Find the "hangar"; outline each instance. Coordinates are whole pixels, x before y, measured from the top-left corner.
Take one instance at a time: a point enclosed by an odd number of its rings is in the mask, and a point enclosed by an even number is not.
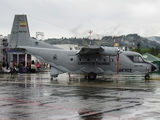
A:
[[[160,58],[157,57],[148,53],[146,53],[142,55],[146,60],[151,62],[157,66],[157,70],[153,73],[160,73]]]

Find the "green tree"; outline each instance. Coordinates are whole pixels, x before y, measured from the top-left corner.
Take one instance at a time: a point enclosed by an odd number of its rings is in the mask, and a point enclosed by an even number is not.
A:
[[[156,45],[155,51],[155,55],[158,55],[159,51],[159,47],[157,46]]]
[[[154,55],[155,55],[155,48],[153,46],[151,49],[151,54]]]
[[[158,53],[157,57],[159,57],[160,59],[160,53]]]
[[[150,49],[146,48],[148,49],[144,48],[146,49],[141,49],[141,54],[150,53]]]

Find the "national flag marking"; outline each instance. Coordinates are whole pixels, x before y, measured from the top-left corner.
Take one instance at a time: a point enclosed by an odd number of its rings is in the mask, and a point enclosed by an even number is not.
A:
[[[20,27],[26,27],[26,22],[20,22]]]

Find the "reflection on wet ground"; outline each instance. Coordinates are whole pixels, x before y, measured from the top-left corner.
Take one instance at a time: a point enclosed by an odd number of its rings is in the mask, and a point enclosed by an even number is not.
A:
[[[64,74],[53,80],[50,77],[49,72],[43,72],[45,73],[29,74],[22,74],[12,75],[6,74],[0,75],[0,120],[39,120],[147,120],[160,120],[160,81],[158,80],[145,81],[142,76],[122,76],[118,75],[114,76],[110,76],[106,79],[100,77],[94,81],[90,81],[84,80],[82,76],[78,75],[72,76],[72,81],[69,82],[68,75]]]

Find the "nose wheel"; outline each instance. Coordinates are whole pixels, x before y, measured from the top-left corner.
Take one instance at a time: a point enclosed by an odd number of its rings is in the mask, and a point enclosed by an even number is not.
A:
[[[150,75],[148,74],[145,75],[145,80],[149,80],[150,79]]]

